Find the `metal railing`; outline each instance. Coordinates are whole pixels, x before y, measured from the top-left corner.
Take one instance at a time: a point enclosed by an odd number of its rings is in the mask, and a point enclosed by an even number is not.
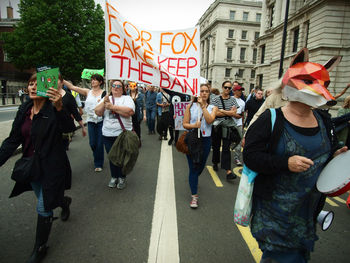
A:
[[[18,93],[5,93],[7,94],[0,93],[0,105],[17,105],[21,104],[21,99],[19,97]]]

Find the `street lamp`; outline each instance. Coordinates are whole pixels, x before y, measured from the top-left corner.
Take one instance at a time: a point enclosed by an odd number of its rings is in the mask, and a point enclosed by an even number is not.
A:
[[[206,70],[206,79],[208,80],[209,63],[209,54],[210,38],[213,37],[209,34],[206,38],[207,42],[207,55]]]

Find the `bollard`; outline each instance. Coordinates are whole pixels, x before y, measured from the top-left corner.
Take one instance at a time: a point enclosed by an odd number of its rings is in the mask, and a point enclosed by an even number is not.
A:
[[[15,100],[15,96],[17,95],[13,94],[12,95],[12,104],[16,104]]]
[[[6,105],[5,96],[5,94],[2,94],[2,105]]]

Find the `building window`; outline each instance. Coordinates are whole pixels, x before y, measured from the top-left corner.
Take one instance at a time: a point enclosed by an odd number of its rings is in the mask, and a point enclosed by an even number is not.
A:
[[[225,77],[228,78],[231,76],[231,69],[230,68],[226,68],[225,71]]]
[[[228,38],[233,38],[234,34],[234,30],[233,29],[229,29],[228,32]]]
[[[230,11],[230,20],[235,20],[235,11]]]
[[[10,62],[10,60],[7,52],[5,51],[3,51],[4,57],[3,63],[4,62]]]
[[[262,46],[261,47],[261,64],[265,63],[264,62],[265,56],[265,45],[264,45]]]
[[[250,75],[251,78],[255,78],[255,70],[253,68],[251,71],[251,77]]]
[[[270,29],[273,25],[273,21],[274,11],[274,5],[271,5],[269,8],[269,21],[270,23],[269,22]]]
[[[304,23],[305,27],[305,46],[303,47],[307,47],[308,43],[309,29],[309,21],[308,21]]]
[[[242,31],[242,39],[245,39],[243,40],[247,39],[247,31]]]
[[[261,22],[261,13],[256,13],[256,22]]]
[[[240,53],[240,61],[243,62],[245,61],[245,58],[246,48],[241,48]]]
[[[253,85],[251,82],[249,91],[251,92],[254,88],[254,83]]]
[[[243,21],[248,21],[249,12],[243,12]]]
[[[244,69],[239,69],[238,72],[238,77],[243,78],[244,73]]]
[[[263,86],[263,75],[261,74],[256,76],[258,77],[258,84],[261,89]]]
[[[253,63],[256,64],[257,58],[257,48],[254,48],[253,51]]]
[[[255,32],[255,39],[254,37],[255,40],[259,38],[260,34],[260,32]]]
[[[298,50],[298,46],[299,32],[299,27],[298,27],[294,29],[293,32],[293,45],[292,52],[296,52]]]
[[[227,50],[227,60],[232,60],[232,52],[233,48],[232,47],[228,47]]]

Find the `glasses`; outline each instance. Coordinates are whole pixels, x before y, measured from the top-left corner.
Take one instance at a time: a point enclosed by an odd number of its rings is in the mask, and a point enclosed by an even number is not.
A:
[[[231,90],[232,87],[230,86],[223,86],[223,88]]]
[[[112,84],[112,86],[111,84],[112,88],[122,88],[122,85],[116,84]]]

